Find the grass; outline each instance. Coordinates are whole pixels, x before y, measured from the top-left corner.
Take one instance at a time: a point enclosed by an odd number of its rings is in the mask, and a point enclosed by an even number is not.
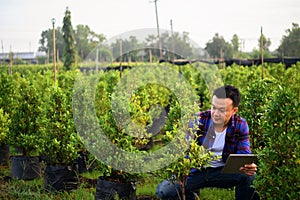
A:
[[[81,182],[79,188],[76,190],[68,192],[56,192],[58,193],[49,192],[44,189],[44,185],[43,178],[36,179],[32,180],[18,180],[9,178],[10,170],[8,166],[0,166],[0,199],[13,200],[17,199],[20,200],[40,200],[38,199],[47,200],[94,200],[96,181],[88,182],[89,178],[94,178],[98,176],[98,172],[86,173],[84,175],[85,178],[81,178]],[[161,180],[151,176],[137,182],[137,191],[136,191],[138,199],[146,199],[158,200],[155,196],[155,190],[157,185]],[[225,189],[207,188],[201,190],[200,200],[230,200],[234,199],[234,191]]]
[[[202,189],[201,192],[200,199],[203,200],[231,200],[235,199],[235,194],[233,190],[232,189],[228,189],[210,188],[204,188],[206,189]]]

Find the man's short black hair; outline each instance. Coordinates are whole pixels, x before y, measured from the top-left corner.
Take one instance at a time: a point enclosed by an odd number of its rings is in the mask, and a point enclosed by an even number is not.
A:
[[[235,87],[230,85],[226,85],[221,87],[220,87],[215,90],[213,94],[214,97],[214,95],[218,98],[229,98],[233,101],[233,105],[234,107],[238,107],[241,100],[241,96],[240,91]]]

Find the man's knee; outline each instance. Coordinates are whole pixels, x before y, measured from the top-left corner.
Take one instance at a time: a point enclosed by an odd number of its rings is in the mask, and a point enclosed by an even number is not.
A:
[[[252,185],[254,180],[255,176],[250,176],[243,174],[241,174],[241,179],[240,177],[241,184]]]

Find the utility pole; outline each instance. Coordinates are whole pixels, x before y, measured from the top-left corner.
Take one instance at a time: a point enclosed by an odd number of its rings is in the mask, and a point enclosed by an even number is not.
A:
[[[4,66],[5,62],[4,49],[3,45],[3,41],[1,40],[2,56],[2,63]]]
[[[52,17],[53,32],[53,60],[54,70],[53,68],[54,74],[54,82],[56,82],[56,43],[55,28],[55,21],[57,21],[53,18]]]
[[[172,38],[172,61],[174,62],[172,62],[174,65],[175,51],[174,36],[173,30],[173,27],[172,18],[170,21],[171,30]]]
[[[162,48],[160,36],[159,25],[158,18],[157,3],[158,0],[154,0],[155,6],[156,19],[157,27],[157,34],[159,45],[160,55],[160,59],[162,59]]]

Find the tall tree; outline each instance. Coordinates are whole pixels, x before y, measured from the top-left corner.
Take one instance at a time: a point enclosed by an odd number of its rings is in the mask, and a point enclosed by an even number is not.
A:
[[[281,41],[281,43],[278,49],[278,53],[279,52],[281,56],[294,57],[299,57],[300,55],[300,28],[298,24],[296,23],[292,23],[292,27],[291,29],[287,29],[286,32],[287,35],[284,35]]]
[[[269,52],[269,48],[271,44],[271,42],[270,38],[265,38],[267,37],[263,34],[262,33],[258,41],[259,49],[261,49],[261,43],[262,41],[262,45],[265,52]]]
[[[86,58],[91,51],[101,42],[102,42],[106,39],[104,35],[102,34],[98,34],[92,31],[89,26],[80,24],[76,26],[76,29],[74,34],[76,43],[75,42],[76,49],[78,53],[81,58],[82,59]]]
[[[63,25],[62,29],[64,41],[64,55],[63,53],[64,66],[66,70],[71,70],[69,69],[74,68],[76,56],[75,43],[74,31],[72,27],[71,18],[71,13],[67,6],[65,13],[65,15],[63,19]]]
[[[232,47],[233,51],[233,57],[236,57],[234,58],[238,57],[239,53],[239,49],[240,45],[239,38],[237,34],[234,34],[231,40]]]
[[[189,34],[188,32],[183,32],[181,36],[178,32],[174,32],[173,35],[168,36],[167,41],[167,46],[166,44],[167,49],[173,51],[173,47],[174,49],[174,53],[175,53],[184,58],[190,59],[195,58],[195,55],[193,55],[193,48],[190,43]]]
[[[232,46],[230,43],[226,42],[224,38],[217,33],[216,33],[212,40],[206,43],[206,45],[205,50],[209,53],[210,57],[215,58],[231,59],[233,57],[233,53]]]
[[[120,40],[116,40],[115,42],[111,44],[112,53],[114,58],[115,59],[119,61],[120,57],[120,46],[122,50],[122,60],[125,61],[138,61],[139,53],[144,45],[135,37],[137,36],[129,36],[129,38],[124,39]]]
[[[41,39],[39,41],[40,45],[38,49],[39,51],[44,52],[49,56],[50,61],[52,61],[53,57],[53,33],[52,29],[47,29],[49,30],[42,31],[41,35]],[[63,53],[64,46],[64,42],[61,28],[59,27],[58,26],[55,30],[56,39],[56,43],[57,59],[61,58]]]
[[[194,58],[198,56],[199,58],[199,55],[194,55],[197,53],[195,48],[191,45],[188,32],[184,32],[181,34],[177,32],[174,32],[172,36],[172,33],[171,35],[167,32],[163,32],[160,37],[160,39],[164,53],[163,54],[163,58],[168,59],[173,58],[172,56],[165,52],[166,51],[172,53],[174,49],[174,52],[176,54],[175,58],[187,58],[189,59]],[[158,47],[157,43],[158,41],[155,35],[148,35],[148,36],[145,40],[147,41],[145,41],[149,47],[157,48]],[[157,52],[153,51],[155,56],[157,57]]]
[[[252,52],[251,53],[251,57],[256,59],[260,59],[262,54],[262,49],[263,47],[263,52],[264,56],[262,57],[266,58],[270,58],[272,56],[270,52],[269,48],[271,44],[271,40],[268,38],[263,34],[261,34],[258,40],[258,49],[254,48]]]

